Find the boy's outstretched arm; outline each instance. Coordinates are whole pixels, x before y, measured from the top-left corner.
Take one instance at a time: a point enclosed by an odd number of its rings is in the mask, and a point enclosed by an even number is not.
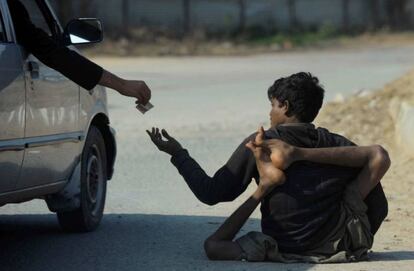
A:
[[[254,139],[254,135],[249,136],[239,145],[225,165],[218,169],[214,175],[210,177],[204,170],[199,163],[192,158],[187,150],[183,148],[177,140],[168,134],[166,130],[153,127],[150,131],[147,130],[148,135],[159,150],[171,155],[171,161],[178,171],[183,177],[185,181],[195,196],[202,202],[209,205],[217,204],[218,202],[231,201],[243,193],[251,181],[253,177],[257,176],[255,160],[249,149],[245,147],[246,143]]]
[[[260,181],[256,190],[249,199],[244,202],[219,228],[216,232],[206,239],[204,246],[206,254],[210,260],[239,260],[242,258],[243,252],[240,246],[232,240],[239,231],[264,197],[275,187],[284,183],[285,179],[285,176],[283,172],[272,165],[269,155],[263,152],[261,147],[257,147],[250,141],[246,146],[253,152],[260,177]],[[257,135],[256,140],[263,135],[259,134]]]

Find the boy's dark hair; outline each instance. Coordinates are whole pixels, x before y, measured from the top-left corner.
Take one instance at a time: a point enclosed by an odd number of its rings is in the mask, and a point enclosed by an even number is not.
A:
[[[309,123],[315,119],[322,105],[324,96],[324,88],[319,84],[319,80],[310,73],[300,72],[287,77],[276,80],[272,86],[268,90],[268,94],[269,100],[276,98],[280,103],[289,102],[289,109],[286,113],[287,117],[296,116],[299,121]]]

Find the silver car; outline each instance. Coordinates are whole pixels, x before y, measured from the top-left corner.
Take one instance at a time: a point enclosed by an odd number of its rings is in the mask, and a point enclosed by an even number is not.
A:
[[[60,225],[67,231],[92,231],[99,225],[103,214],[106,194],[106,182],[112,177],[116,151],[114,132],[109,125],[106,93],[104,88],[99,86],[90,91],[83,89],[57,72],[44,65],[17,43],[12,21],[6,0],[0,0],[0,205],[23,202],[38,198],[45,199],[51,212],[56,212]],[[51,33],[48,27],[55,25],[59,33],[70,40],[72,44],[97,42],[103,39],[99,20],[92,19],[79,19],[71,21],[65,29],[61,27],[50,5],[44,0],[22,0],[29,11],[33,22],[38,26]],[[94,33],[81,33],[94,27]]]

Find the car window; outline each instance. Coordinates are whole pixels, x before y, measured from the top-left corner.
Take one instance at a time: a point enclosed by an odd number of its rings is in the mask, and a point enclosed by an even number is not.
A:
[[[55,14],[62,27],[65,27],[70,20],[73,19],[72,16],[72,8],[73,4],[72,1],[52,0],[48,0],[48,2],[51,6],[54,11]]]
[[[30,18],[34,25],[35,25],[43,30],[52,37],[52,33],[50,28],[47,22],[36,1],[32,0],[20,0],[20,2],[24,5],[30,16]]]
[[[7,41],[6,36],[3,20],[2,13],[1,9],[0,11],[0,42],[5,42]]]

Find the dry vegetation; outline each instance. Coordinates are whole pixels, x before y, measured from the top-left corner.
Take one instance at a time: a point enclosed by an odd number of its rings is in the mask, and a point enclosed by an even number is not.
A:
[[[164,33],[159,34],[146,31],[138,31],[128,39],[124,38],[116,39],[106,39],[103,43],[85,48],[85,52],[89,55],[136,56],[177,56],[210,55],[224,56],[282,52],[307,49],[320,49],[377,46],[396,46],[414,44],[414,33],[409,32],[401,33],[379,32],[362,34],[355,36],[335,34],[328,29],[323,31],[289,35],[278,34],[254,38],[250,38],[246,37],[213,39],[208,37],[202,32],[187,37],[181,38],[170,36]]]
[[[389,200],[389,215],[377,238],[376,250],[400,250],[414,247],[414,241],[412,237],[414,233],[414,199],[412,195],[414,182],[414,154],[404,153],[404,147],[396,143],[395,116],[402,101],[414,102],[414,70],[400,78],[388,84],[384,88],[372,93],[357,95],[343,102],[328,103],[318,118],[318,126],[329,127],[331,131],[341,133],[360,145],[381,144],[387,148],[391,156],[392,166],[382,182],[386,194]]]

